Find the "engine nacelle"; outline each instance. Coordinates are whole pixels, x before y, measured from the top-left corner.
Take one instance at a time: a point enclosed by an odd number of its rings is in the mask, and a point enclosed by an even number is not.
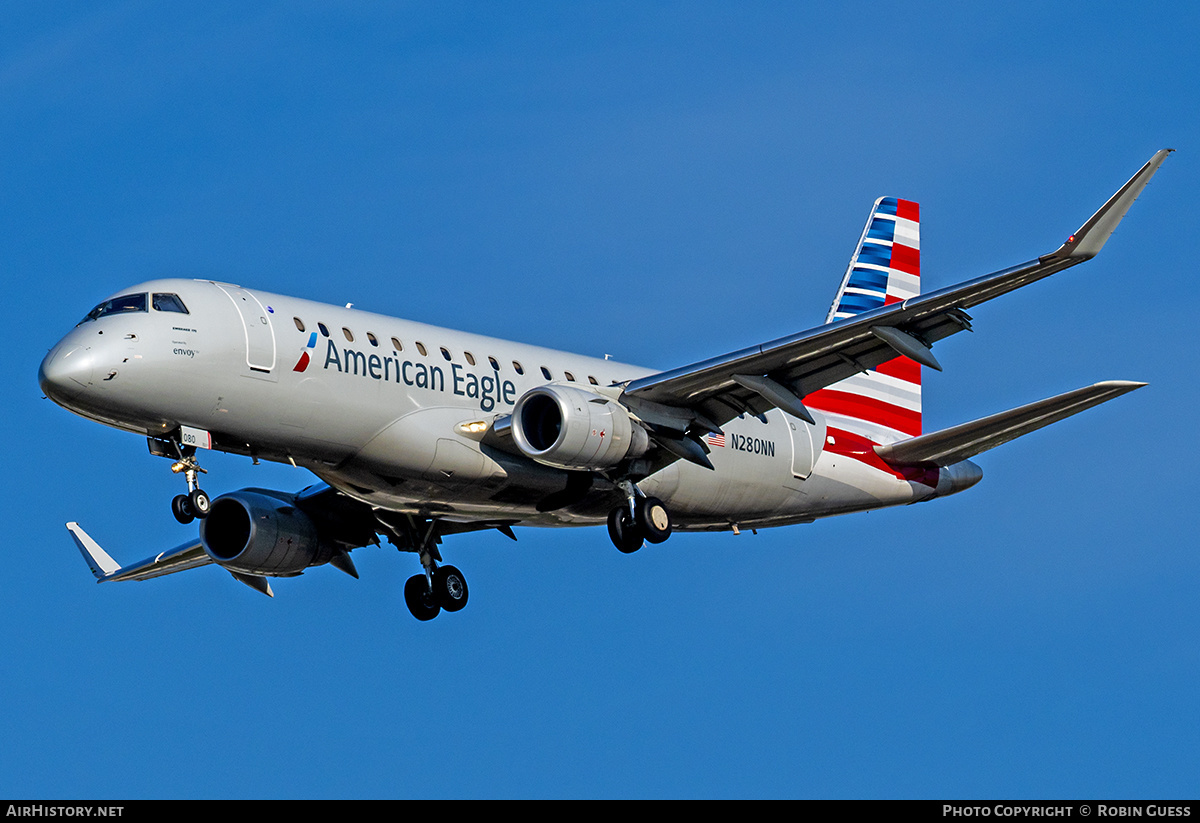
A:
[[[223,495],[212,502],[210,513],[200,523],[200,537],[204,550],[215,562],[232,571],[264,576],[295,576],[310,566],[328,562],[333,552],[323,545],[312,521],[300,509],[286,501],[257,491],[247,489]]]
[[[624,459],[643,455],[649,449],[649,438],[641,426],[633,422],[625,408],[611,399],[581,389],[559,385],[547,385],[530,390],[516,402],[512,415],[512,433],[518,448],[527,456],[540,463],[557,468],[576,470],[594,470],[614,467]]]

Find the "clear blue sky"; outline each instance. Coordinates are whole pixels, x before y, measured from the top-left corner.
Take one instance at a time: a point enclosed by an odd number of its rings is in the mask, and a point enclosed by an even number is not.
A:
[[[1199,135],[1197,13],[1185,4],[1070,3],[743,4],[219,4],[8,2],[0,13],[0,266],[7,298],[2,513],[0,797],[814,796],[818,797],[1196,797],[1200,772],[1200,562],[1194,524],[1195,301],[1189,299]],[[667,369],[821,323],[873,199],[886,194],[921,201],[924,287],[941,287],[1051,251],[1159,148],[1177,148],[1097,260],[974,311],[976,331],[938,344],[944,374],[925,374],[925,426],[932,430],[1107,378],[1148,380],[1150,387],[982,456],[983,484],[946,501],[749,535],[681,535],[629,557],[617,553],[602,529],[465,535],[443,547],[471,582],[471,606],[423,625],[409,617],[400,590],[417,562],[386,547],[356,551],[359,582],[326,566],[278,583],[270,601],[213,567],[145,583],[95,585],[62,524],[77,519],[119,560],[136,560],[193,536],[167,510],[183,482],[137,438],[76,418],[39,396],[35,370],[46,350],[104,295],[152,276],[203,276]],[[302,471],[210,454],[205,485],[212,494],[252,485],[296,490],[311,481]]]

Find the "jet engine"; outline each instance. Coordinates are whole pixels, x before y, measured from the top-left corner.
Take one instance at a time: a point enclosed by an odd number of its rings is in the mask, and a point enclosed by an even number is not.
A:
[[[631,419],[624,407],[609,398],[573,387],[558,385],[547,385],[530,390],[516,402],[512,415],[514,440],[523,454],[540,463],[553,467],[572,470],[592,470],[612,468],[626,458],[635,458],[645,454],[649,447],[649,439],[645,430]]]
[[[258,490],[245,489],[224,495],[213,501],[209,515],[201,521],[200,536],[204,550],[216,563],[231,571],[258,576],[293,576],[301,574],[307,567],[328,562],[333,556],[333,551],[319,538],[316,527],[310,518],[288,500],[265,494]]]

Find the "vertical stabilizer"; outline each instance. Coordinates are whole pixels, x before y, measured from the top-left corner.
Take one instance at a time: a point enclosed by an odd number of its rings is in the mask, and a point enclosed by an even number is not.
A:
[[[920,269],[919,206],[916,202],[886,197],[876,201],[826,319],[828,323],[918,295]]]
[[[829,323],[920,295],[920,239],[918,202],[886,197],[876,201],[826,319]],[[872,370],[854,376],[808,395],[804,403],[823,413],[831,427],[862,437],[875,444],[885,444],[921,435],[921,376],[919,364],[905,357],[898,357]]]

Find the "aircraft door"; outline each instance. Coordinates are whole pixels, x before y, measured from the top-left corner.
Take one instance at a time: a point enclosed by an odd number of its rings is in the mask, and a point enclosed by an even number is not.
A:
[[[784,413],[784,417],[788,424],[793,448],[792,471],[793,476],[800,479],[807,479],[811,474],[814,466],[823,448],[826,436],[826,424],[822,415],[815,414],[816,426]]]
[[[239,287],[225,284],[217,284],[231,299],[241,319],[246,341],[246,364],[252,374],[267,375],[274,370],[276,359],[276,345],[270,313],[252,293]]]

